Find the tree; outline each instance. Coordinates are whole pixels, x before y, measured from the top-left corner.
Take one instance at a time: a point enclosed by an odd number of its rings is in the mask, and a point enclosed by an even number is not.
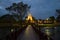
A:
[[[56,11],[58,15],[57,14],[56,21],[60,23],[60,9],[57,9]]]
[[[54,16],[50,16],[49,19],[54,21],[55,19],[55,17]]]
[[[57,22],[60,23],[60,15],[58,15],[56,19]]]
[[[56,13],[57,11],[56,16],[60,15],[60,9],[58,9],[57,8]]]
[[[19,20],[22,25],[22,21],[25,16],[27,13],[27,12],[30,8],[31,7],[27,5],[29,4],[25,4],[22,2],[18,2],[20,3],[14,3],[9,7],[6,8],[6,10],[7,10],[13,14],[15,18]]]
[[[54,16],[50,16],[49,19],[50,20],[53,22],[54,22],[55,18]]]
[[[13,16],[14,15],[6,14],[0,17],[0,23],[15,23],[16,21]]]
[[[59,14],[60,16],[60,9],[58,9],[56,10],[57,14]]]

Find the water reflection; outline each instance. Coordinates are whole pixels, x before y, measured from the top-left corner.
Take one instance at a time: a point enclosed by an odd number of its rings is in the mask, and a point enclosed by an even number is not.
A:
[[[55,40],[60,40],[60,27],[43,27],[42,26],[41,31],[48,35],[48,37],[51,37]]]
[[[11,29],[11,32],[15,31],[13,30],[15,29]]]
[[[45,32],[48,36],[51,34],[49,29],[46,29]]]

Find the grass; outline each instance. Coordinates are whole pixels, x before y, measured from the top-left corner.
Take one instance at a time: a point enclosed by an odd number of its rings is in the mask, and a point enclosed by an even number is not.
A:
[[[41,24],[38,26],[47,27],[53,27],[60,26],[60,24]]]

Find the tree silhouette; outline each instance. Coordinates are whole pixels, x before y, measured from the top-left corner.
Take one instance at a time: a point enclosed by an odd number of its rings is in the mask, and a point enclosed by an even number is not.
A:
[[[55,20],[55,17],[54,16],[50,16],[49,19],[53,21]]]
[[[60,23],[60,9],[57,9],[56,11],[58,15],[57,14],[56,21]]]
[[[56,19],[57,22],[60,23],[60,15],[58,15]]]
[[[60,9],[57,9],[56,11],[59,15],[60,13]]]
[[[54,16],[50,16],[49,19],[50,20],[54,23],[55,17]]]
[[[27,5],[29,4],[25,4],[22,2],[18,2],[20,3],[14,3],[9,7],[6,8],[6,10],[7,10],[13,14],[15,18],[17,18],[20,22],[22,25],[22,21],[24,17],[27,13],[27,12],[30,8],[31,7]]]
[[[0,17],[0,23],[15,23],[16,21],[13,17],[13,15],[7,14],[6,14]]]

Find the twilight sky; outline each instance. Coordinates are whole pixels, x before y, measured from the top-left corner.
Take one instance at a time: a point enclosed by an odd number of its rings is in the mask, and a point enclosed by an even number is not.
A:
[[[14,2],[18,2],[16,3],[23,1],[23,2],[29,4],[27,5],[31,5],[31,9],[30,10],[32,15],[37,18],[41,19],[45,19],[51,16],[55,16],[56,12],[55,11],[56,9],[60,9],[60,0],[0,0],[0,15],[3,15],[7,13],[8,12],[4,9],[9,6]]]

